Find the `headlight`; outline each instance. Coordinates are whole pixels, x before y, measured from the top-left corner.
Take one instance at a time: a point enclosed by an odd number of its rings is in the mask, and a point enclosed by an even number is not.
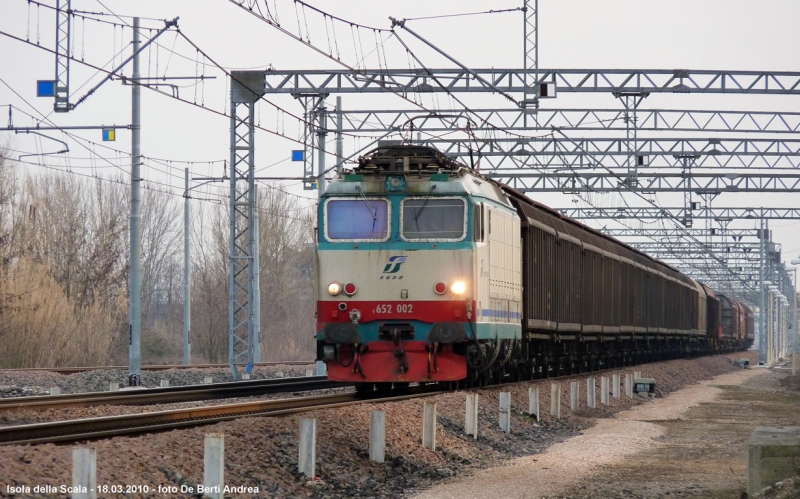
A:
[[[466,284],[462,281],[457,281],[452,284],[451,288],[450,288],[453,293],[459,295],[464,293],[466,289]]]
[[[328,287],[328,291],[330,295],[334,296],[338,295],[341,291],[341,287],[340,283],[336,282],[331,282]]]

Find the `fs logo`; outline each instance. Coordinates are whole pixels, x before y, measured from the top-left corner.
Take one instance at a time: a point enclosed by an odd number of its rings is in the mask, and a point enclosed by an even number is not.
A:
[[[389,258],[389,263],[385,267],[383,271],[384,274],[393,274],[399,272],[402,264],[406,262],[407,258],[406,256],[393,256]]]

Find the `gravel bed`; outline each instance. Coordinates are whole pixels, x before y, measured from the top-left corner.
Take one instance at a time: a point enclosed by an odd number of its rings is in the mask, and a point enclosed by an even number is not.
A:
[[[800,476],[796,475],[795,476],[777,483],[773,486],[767,487],[754,497],[753,499],[797,499],[800,495]]]
[[[327,498],[352,497],[409,497],[435,484],[506,462],[513,458],[540,453],[555,443],[562,442],[593,426],[598,419],[646,402],[640,398],[611,399],[611,405],[594,410],[585,409],[585,394],[578,415],[569,412],[569,380],[561,379],[519,384],[509,388],[480,390],[479,437],[477,441],[463,434],[464,392],[449,393],[426,399],[438,403],[437,450],[433,452],[420,447],[423,399],[379,404],[366,404],[281,417],[253,417],[190,429],[173,431],[133,438],[122,437],[92,442],[97,451],[97,484],[148,486],[151,493],[139,495],[108,494],[103,497],[191,497],[187,494],[158,494],[158,487],[201,483],[203,475],[203,438],[206,433],[224,433],[226,458],[225,479],[227,485],[259,487],[259,492],[249,497]],[[0,456],[0,496],[5,490],[5,485],[71,484],[71,447],[46,444],[38,446],[8,446]],[[676,360],[594,375],[599,385],[599,376],[640,370],[644,376],[656,378],[660,395],[667,394],[697,381],[736,370],[726,355],[689,360]],[[317,421],[317,479],[308,480],[297,471],[298,433],[300,417],[315,417]],[[552,382],[562,383],[562,419],[555,420],[546,415],[538,422],[526,415],[528,386],[540,386],[540,407],[549,408],[549,387]],[[368,461],[368,428],[371,409],[386,410],[386,463],[379,464]],[[498,427],[498,394],[501,390],[512,392],[512,432],[505,435]],[[739,354],[730,357],[753,357],[753,353]],[[15,497],[35,497],[24,493]],[[57,495],[37,497],[65,497]]]
[[[0,372],[0,398],[42,395],[48,395],[51,387],[59,387],[62,394],[107,391],[111,382],[118,382],[121,388],[127,386],[128,372],[123,370],[97,370],[71,374],[62,374],[44,371],[8,371]],[[142,387],[159,387],[162,379],[168,380],[171,386],[202,384],[206,376],[211,376],[215,382],[233,381],[229,369],[209,368],[190,368],[158,371],[142,371]],[[293,365],[255,366],[250,379],[259,379],[306,376],[306,369],[314,369],[312,363],[308,367]]]

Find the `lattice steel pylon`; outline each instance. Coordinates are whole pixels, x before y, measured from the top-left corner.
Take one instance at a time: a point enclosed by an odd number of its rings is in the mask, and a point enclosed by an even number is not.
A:
[[[324,129],[325,115],[323,108],[327,94],[303,94],[295,97],[301,101],[304,110],[303,114],[306,124],[303,128],[303,134],[302,138],[304,146],[303,163],[304,170],[303,179],[303,186],[304,190],[311,190],[315,188],[314,185],[316,182],[318,188],[319,184],[315,170],[314,145],[314,133],[318,134],[320,130]],[[320,127],[315,127],[314,123],[318,121],[321,115]]]
[[[524,0],[523,11],[524,31],[523,42],[524,64],[524,81],[525,93],[523,101],[523,105],[527,107],[529,103],[533,105],[534,109],[538,109],[539,105],[538,100],[539,95],[538,72],[538,0]],[[528,112],[523,108],[523,127],[528,128]],[[538,128],[538,123],[534,115],[534,123]]]
[[[56,5],[56,25],[55,78],[55,95],[54,112],[69,112],[73,107],[69,102],[69,75],[71,20],[72,15],[71,6],[71,0],[57,0]]]
[[[265,92],[265,73],[261,71],[232,71],[231,76],[231,95],[230,208],[229,219],[230,223],[229,330],[229,361],[233,379],[239,380],[237,365],[247,365],[248,369],[260,359],[260,321],[258,265],[259,259],[257,207],[257,193],[254,170],[254,128],[255,104]]]

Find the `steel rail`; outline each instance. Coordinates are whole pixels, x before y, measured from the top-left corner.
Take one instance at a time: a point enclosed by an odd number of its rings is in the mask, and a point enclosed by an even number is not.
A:
[[[440,388],[431,385],[411,388],[403,394],[387,396],[387,392],[353,393],[315,396],[190,408],[144,413],[0,427],[0,445],[18,445],[67,442],[153,432],[216,423],[245,417],[262,416],[277,416],[324,408],[333,408],[370,402],[374,403],[403,400],[412,398],[430,396],[444,393]]]
[[[72,367],[49,367],[27,368],[8,368],[0,369],[0,373],[9,372],[53,372],[61,374],[70,374],[98,370],[121,370],[128,371],[129,366],[125,365],[117,365],[115,366],[94,366]],[[209,369],[214,368],[228,370],[229,364],[203,364],[185,365],[181,364],[179,365],[148,365],[140,367],[142,370],[155,371],[159,371],[173,369],[189,369],[193,368],[204,369]],[[314,360],[307,361],[297,361],[267,362],[255,363],[253,367],[284,365],[314,365]]]
[[[308,391],[352,386],[352,384],[328,380],[324,375],[300,378],[285,378],[232,382],[220,383],[209,385],[190,385],[170,387],[108,392],[94,392],[47,396],[19,397],[0,399],[0,413],[18,410],[39,410],[72,407],[87,407],[101,405],[141,405],[241,397],[297,391]]]

